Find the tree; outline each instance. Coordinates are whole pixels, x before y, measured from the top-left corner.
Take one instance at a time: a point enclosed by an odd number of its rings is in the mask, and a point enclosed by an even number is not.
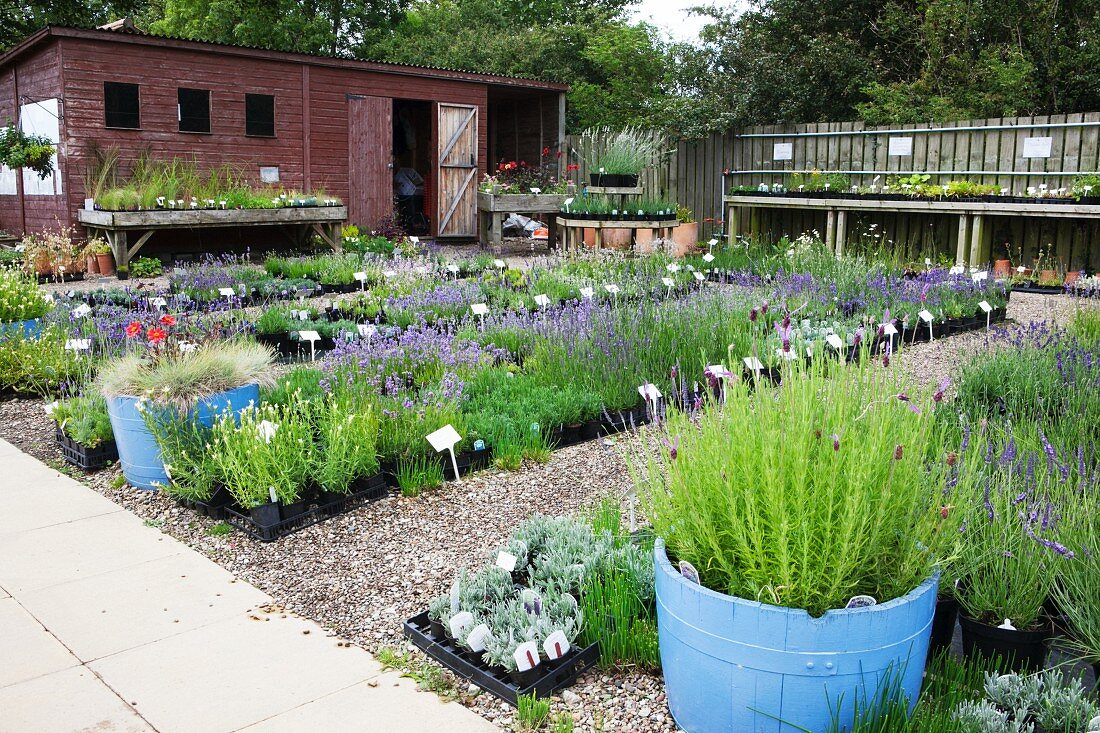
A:
[[[87,27],[104,24],[133,13],[146,4],[140,0],[127,0],[82,2],[74,0],[49,0],[36,2],[17,2],[0,6],[0,47],[5,51],[22,41],[25,37],[49,24]]]

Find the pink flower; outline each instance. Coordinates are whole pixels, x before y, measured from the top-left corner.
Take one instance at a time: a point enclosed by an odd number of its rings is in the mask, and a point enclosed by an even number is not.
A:
[[[831,437],[833,441],[833,446],[834,452],[839,452],[840,446],[840,439],[838,435],[834,433]]]
[[[678,454],[678,448],[679,436],[674,437],[674,442],[670,443],[666,438],[662,438],[665,445],[669,450],[670,457],[673,461],[677,458]]]

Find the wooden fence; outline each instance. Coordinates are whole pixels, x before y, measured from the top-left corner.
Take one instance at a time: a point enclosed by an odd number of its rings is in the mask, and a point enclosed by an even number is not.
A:
[[[691,209],[700,220],[723,218],[721,196],[734,187],[789,182],[789,173],[811,170],[848,173],[854,186],[882,185],[890,177],[929,172],[934,183],[963,179],[993,185],[1021,195],[1030,187],[1067,188],[1079,173],[1100,173],[1100,113],[1081,114],[976,120],[870,128],[859,122],[850,122],[750,127],[667,145],[672,152],[666,164],[646,172],[642,179],[648,194],[671,197]],[[1006,218],[993,233],[994,252],[1008,253],[1013,258],[1033,259],[1038,248],[1049,244],[1075,253],[1073,259],[1095,269],[1100,266],[1100,222],[1083,220],[1060,224],[1035,218]],[[955,234],[949,216],[883,215],[856,222],[848,229],[855,237],[875,223],[874,236],[912,252],[953,252]],[[765,218],[765,227],[773,236],[796,235],[814,229],[824,231],[825,213],[774,212]],[[597,151],[577,149],[582,167]],[[709,235],[712,229],[704,223],[703,232]],[[580,139],[569,138],[574,147]]]

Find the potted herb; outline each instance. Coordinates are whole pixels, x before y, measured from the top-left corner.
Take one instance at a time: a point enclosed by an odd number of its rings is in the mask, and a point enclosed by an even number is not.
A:
[[[385,481],[380,472],[377,451],[379,416],[368,402],[354,403],[349,399],[328,398],[321,408],[318,424],[319,445],[313,479],[321,489],[320,503],[335,512],[340,511],[347,496],[354,490],[385,490]]]
[[[75,397],[59,401],[48,412],[57,425],[56,439],[66,461],[86,470],[98,469],[117,459],[118,455],[105,400],[99,394]]]
[[[677,723],[686,731],[778,729],[778,720],[801,730],[824,731],[832,718],[851,719],[857,699],[877,699],[885,685],[895,685],[913,707],[920,689],[938,583],[937,567],[958,528],[959,518],[951,512],[945,442],[930,405],[912,398],[888,370],[848,367],[829,360],[816,360],[806,371],[786,366],[781,388],[752,390],[741,381],[727,383],[725,407],[693,417],[673,413],[666,423],[663,443],[644,466],[634,465],[636,484],[659,540],[655,546],[657,615],[668,702]]]
[[[36,281],[18,272],[4,269],[0,271],[0,337],[13,333],[27,337],[37,337],[41,332],[42,327],[41,320],[49,310],[49,304]]]
[[[676,208],[677,226],[672,230],[673,256],[680,257],[688,255],[696,246],[699,241],[698,223],[695,219],[692,211],[681,206]]]
[[[238,410],[250,403],[259,404],[259,386],[273,383],[273,355],[269,349],[253,342],[237,341],[213,341],[192,347],[181,343],[172,330],[176,325],[175,317],[166,315],[150,326],[134,320],[127,326],[126,333],[133,346],[127,354],[104,364],[98,377],[99,388],[106,399],[124,474],[128,482],[138,488],[152,490],[167,483],[168,477],[154,436],[146,423],[145,412],[151,408],[155,416],[167,411],[194,417],[209,426],[219,413]]]
[[[582,133],[581,144],[584,149],[594,151],[594,158],[589,164],[591,186],[637,188],[639,175],[644,168],[655,163],[663,157],[658,137],[650,131],[630,126],[617,130],[607,127],[591,128]]]

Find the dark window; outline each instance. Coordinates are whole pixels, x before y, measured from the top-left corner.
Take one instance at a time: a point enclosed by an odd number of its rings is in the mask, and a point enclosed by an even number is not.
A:
[[[104,82],[104,89],[105,127],[136,129],[140,128],[139,99],[139,88],[137,84],[110,82]]]
[[[245,94],[246,135],[275,137],[274,109],[275,96],[259,94]]]
[[[210,105],[209,90],[178,88],[178,108],[179,130],[183,132],[191,132],[210,133]]]

